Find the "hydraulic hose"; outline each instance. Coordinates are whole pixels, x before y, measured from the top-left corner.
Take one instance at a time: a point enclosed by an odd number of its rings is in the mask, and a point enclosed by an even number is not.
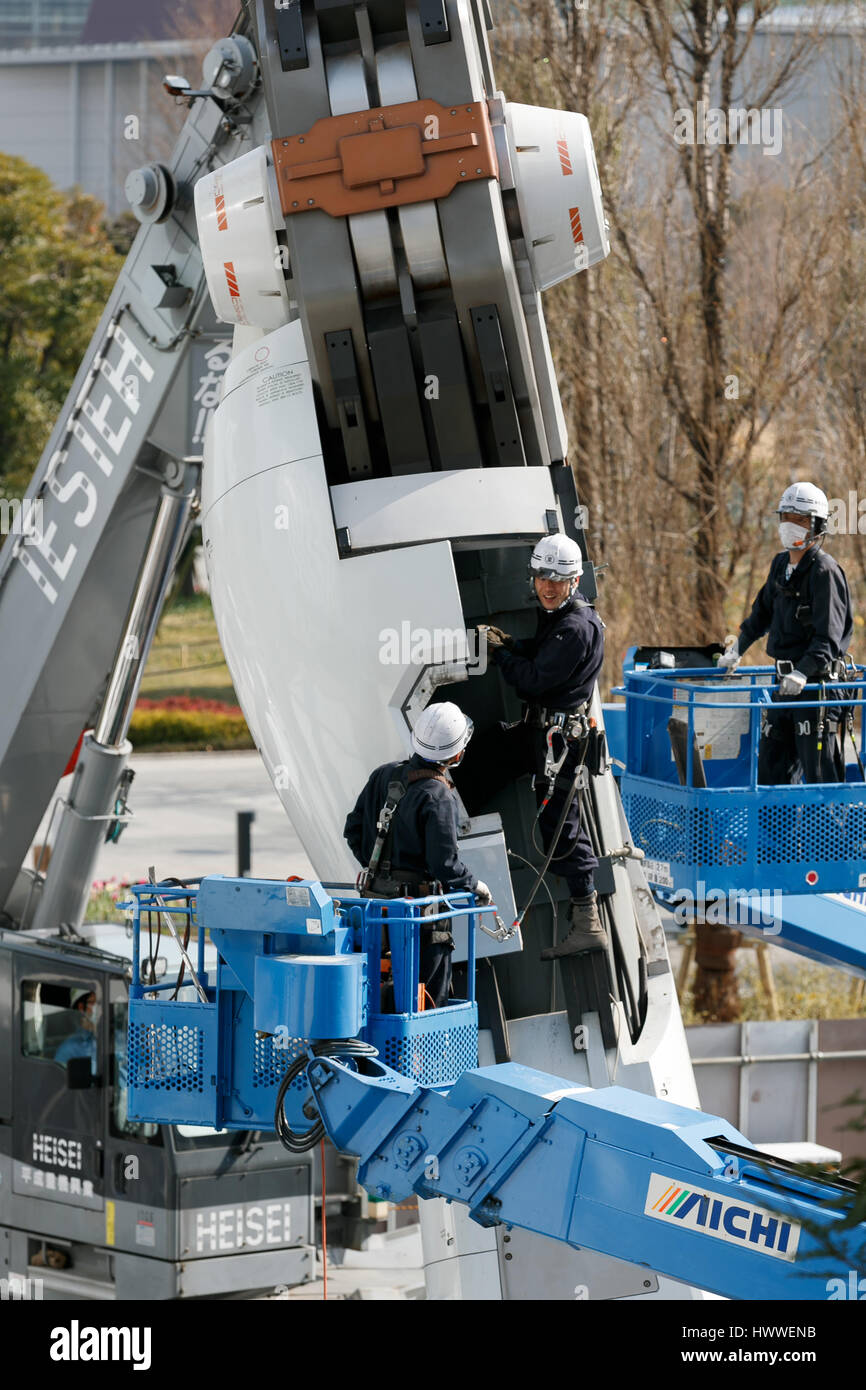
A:
[[[156,982],[155,966],[161,938],[162,929],[161,914],[157,912],[157,927],[156,944],[154,948],[152,921],[153,909],[149,907],[146,911],[148,935],[148,955],[149,977],[151,984]],[[156,888],[171,885],[185,888],[189,886],[189,880],[183,880],[172,876],[161,880],[157,883]],[[183,980],[185,967],[182,960],[179,975],[173,992],[170,998],[175,1001],[178,996],[178,992]],[[190,931],[190,920],[188,917],[184,938],[184,950],[188,947]]]
[[[172,876],[159,880],[157,887],[172,886],[184,888],[189,887],[189,881]],[[173,1001],[177,1000],[183,982],[185,970],[185,962],[181,960],[178,976],[174,989],[169,998]],[[184,951],[188,949],[191,932],[191,916],[187,914],[183,938]],[[158,916],[158,926],[157,951],[159,943],[159,934],[161,934],[161,922]],[[155,971],[155,961],[151,958],[151,971]],[[148,913],[148,925],[150,930],[150,913]],[[151,973],[151,979],[155,981],[155,974]]]
[[[579,811],[581,822],[586,828],[592,850],[598,860],[602,859],[602,846],[596,818],[596,809],[591,787],[587,796],[579,792]],[[602,896],[598,903],[599,916],[605,917],[611,941],[616,945],[617,941],[616,925],[612,909],[608,900]],[[612,979],[614,998],[621,999],[617,972],[614,972]]]
[[[583,754],[575,769],[574,777],[565,801],[546,856],[538,871],[535,883],[527,900],[516,919],[515,926],[520,926],[535,897],[543,879],[553,859],[565,822],[568,812],[577,793],[586,755],[586,746]],[[544,808],[544,802],[538,813],[537,820]]]
[[[280,1141],[286,1149],[295,1154],[307,1152],[325,1137],[325,1129],[321,1117],[317,1117],[310,1129],[300,1133],[292,1130],[286,1119],[284,1105],[286,1095],[293,1082],[303,1073],[310,1059],[305,1051],[291,1063],[281,1082],[276,1101],[274,1127]],[[317,1040],[312,1046],[313,1056],[376,1057],[379,1051],[369,1044],[356,1039]]]
[[[643,943],[638,931],[637,936],[640,952],[638,960],[638,993],[636,998],[615,924],[612,909],[608,901],[602,900],[600,907],[605,913],[614,949],[614,956],[616,967],[614,987],[619,989],[619,996],[626,1012],[631,1041],[636,1042],[644,1023],[648,1006],[646,958]],[[596,810],[590,788],[590,796],[581,799],[581,817],[587,827],[594,853],[601,859],[601,845],[597,827]]]
[[[626,966],[620,941],[618,935],[614,932],[612,939],[616,966],[616,972],[620,989],[620,997],[625,1009],[629,1034],[632,1042],[636,1041],[639,1030],[639,1011],[635,998],[631,980]]]

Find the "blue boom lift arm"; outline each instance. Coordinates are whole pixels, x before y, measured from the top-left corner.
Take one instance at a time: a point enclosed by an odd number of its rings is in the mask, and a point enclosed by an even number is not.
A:
[[[413,1194],[463,1203],[479,1224],[522,1227],[570,1245],[603,1252],[734,1299],[825,1299],[828,1277],[855,1268],[866,1247],[866,1224],[843,1230],[841,1204],[852,1199],[852,1187],[843,1180],[805,1179],[794,1167],[750,1150],[747,1140],[722,1120],[614,1085],[598,1092],[514,1063],[469,1070],[446,1095],[414,1085],[376,1061],[360,1061],[364,1075],[337,1058],[315,1058],[306,1073],[329,1137],[341,1152],[359,1157],[359,1181],[372,1195],[398,1203]],[[823,1255],[819,1233],[832,1232],[844,1260]]]
[[[462,917],[473,930],[484,918],[468,893],[427,900],[363,900],[315,881],[292,882],[212,876],[195,883],[133,886],[133,978],[130,991],[129,1112],[131,1118],[246,1128],[274,1126],[290,1147],[316,1142],[322,1124],[339,1152],[359,1158],[359,1181],[375,1197],[398,1202],[412,1195],[461,1202],[481,1225],[519,1226],[570,1245],[607,1253],[731,1298],[825,1299],[828,1279],[855,1268],[866,1250],[866,1225],[845,1222],[854,1202],[853,1185],[838,1177],[804,1177],[791,1165],[756,1152],[725,1120],[617,1086],[596,1090],[516,1064],[477,1068],[477,1014],[472,994],[474,954],[469,930],[469,998],[427,1011],[417,1009],[420,925]],[[189,946],[187,983],[159,982],[147,968],[140,919],[155,907],[171,927],[178,913],[199,940]],[[381,962],[388,950],[394,996],[383,1004]],[[205,970],[206,931],[219,956],[216,972]],[[823,1235],[831,1240],[835,1255],[824,1254]]]

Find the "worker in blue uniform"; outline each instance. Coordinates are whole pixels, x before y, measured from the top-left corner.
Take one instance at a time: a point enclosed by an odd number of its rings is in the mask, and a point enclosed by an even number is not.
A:
[[[827,496],[812,483],[798,482],[785,489],[779,504],[779,535],[784,549],[774,557],[769,574],[736,638],[730,640],[718,664],[733,671],[750,645],[767,634],[767,652],[777,663],[786,662],[772,701],[812,703],[801,712],[770,708],[763,716],[757,778],[762,785],[790,782],[799,767],[805,783],[844,782],[845,773],[841,734],[847,717],[843,707],[822,701],[820,692],[803,690],[806,685],[841,680],[853,631],[851,598],[844,570],[822,548],[829,511]]]
[[[538,820],[545,852],[549,851],[584,751],[579,740],[572,739],[549,793],[551,779],[545,772],[549,729],[573,728],[572,717],[586,711],[602,666],[604,650],[603,624],[594,610],[576,591],[583,566],[579,545],[561,533],[545,537],[533,550],[529,566],[531,590],[539,605],[536,632],[531,638],[518,640],[492,626],[485,629],[490,658],[523,702],[522,719],[512,724],[500,723],[477,739],[457,780],[461,794],[472,815],[481,812],[508,783],[524,774],[534,773]],[[598,914],[594,875],[598,862],[581,819],[579,797],[573,796],[550,861],[555,872],[565,877],[571,896],[569,933],[561,943],[542,952],[543,960],[607,947],[607,937]]]
[[[472,722],[456,705],[444,702],[431,705],[421,713],[411,734],[413,756],[407,761],[384,764],[373,771],[345,822],[344,835],[357,860],[365,867],[359,879],[362,895],[375,898],[426,897],[439,892],[471,891],[482,906],[491,902],[490,891],[459,858],[457,800],[450,771],[460,763],[472,733]],[[450,986],[453,937],[444,925],[437,923],[421,929],[420,979],[436,1007],[447,1003]]]

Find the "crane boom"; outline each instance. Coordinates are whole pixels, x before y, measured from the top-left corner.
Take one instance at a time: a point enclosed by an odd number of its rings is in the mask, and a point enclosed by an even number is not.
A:
[[[27,490],[28,500],[41,503],[41,523],[34,535],[11,536],[0,552],[0,649],[15,656],[0,669],[0,908],[6,903],[29,846],[82,730],[93,722],[111,670],[162,492],[190,490],[190,459],[202,454],[191,411],[193,358],[231,340],[226,330],[218,328],[207,296],[191,189],[202,173],[236,157],[251,138],[262,138],[266,112],[259,87],[246,102],[243,124],[227,122],[225,106],[204,98],[193,103],[168,165],[150,165],[132,175],[127,187],[142,223]]]

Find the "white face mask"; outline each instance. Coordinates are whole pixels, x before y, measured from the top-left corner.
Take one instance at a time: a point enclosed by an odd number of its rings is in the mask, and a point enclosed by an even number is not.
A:
[[[88,1019],[95,1028],[98,1024],[101,1016],[101,1006],[99,1003],[95,1003],[87,1015]]]
[[[810,528],[787,522],[781,522],[779,526],[779,534],[781,543],[784,549],[790,550],[803,548],[809,535]]]

